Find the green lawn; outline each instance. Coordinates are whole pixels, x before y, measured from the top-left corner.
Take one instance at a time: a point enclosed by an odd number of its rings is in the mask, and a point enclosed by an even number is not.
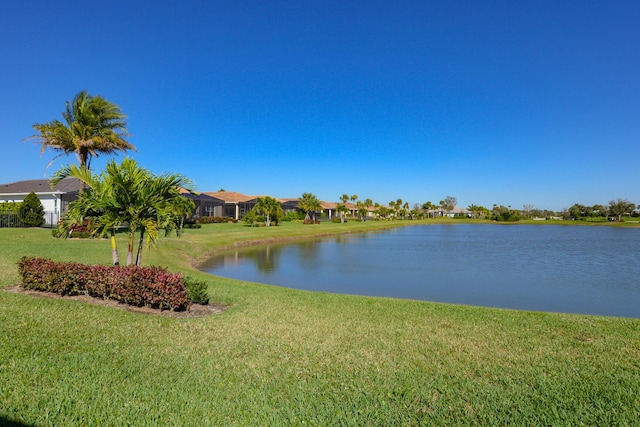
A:
[[[144,265],[161,265],[209,280],[211,301],[230,306],[224,313],[203,318],[172,318],[146,315],[73,301],[45,299],[0,291],[0,425],[7,420],[33,425],[406,425],[640,425],[640,320],[619,318],[524,312],[399,300],[305,292],[214,277],[198,272],[191,267],[213,251],[242,242],[302,238],[308,235],[361,231],[403,224],[399,221],[313,225],[286,223],[279,227],[248,228],[240,224],[209,224],[198,230],[188,230],[182,238],[162,238],[156,248],[144,253]],[[61,260],[108,264],[111,260],[109,241],[55,240],[47,229],[0,229],[0,287],[18,283],[16,261],[23,255],[39,255]],[[120,254],[124,260],[125,236],[119,236]]]

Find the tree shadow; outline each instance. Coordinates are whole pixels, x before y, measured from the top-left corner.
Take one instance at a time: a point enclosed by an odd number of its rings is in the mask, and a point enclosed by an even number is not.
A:
[[[0,426],[3,427],[32,427],[36,425],[24,423],[20,421],[13,420],[2,415],[0,415]]]

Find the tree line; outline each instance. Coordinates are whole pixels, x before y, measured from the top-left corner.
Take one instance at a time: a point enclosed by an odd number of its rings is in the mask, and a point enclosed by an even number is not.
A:
[[[160,229],[181,231],[181,220],[195,208],[192,201],[180,196],[180,190],[193,191],[191,182],[184,176],[177,174],[154,175],[129,158],[125,158],[120,165],[110,160],[103,172],[94,175],[90,170],[92,157],[135,149],[127,140],[126,117],[118,106],[99,96],[92,96],[81,90],[66,106],[62,114],[64,121],[57,120],[32,125],[37,133],[27,139],[41,144],[41,152],[51,149],[60,153],[53,159],[66,154],[75,154],[79,166],[65,166],[57,172],[51,182],[52,187],[65,177],[76,177],[80,183],[78,199],[71,203],[60,227],[60,235],[67,237],[80,227],[89,222],[92,235],[111,235],[113,263],[119,264],[114,232],[125,223],[129,227],[127,265],[133,264],[134,234],[139,233],[139,242],[135,264],[140,265],[143,242],[149,245],[156,241]],[[383,205],[368,199],[360,200],[357,194],[340,195],[336,210],[340,222],[352,216],[364,222],[371,212],[375,217],[385,219],[418,219],[452,214],[457,204],[456,197],[448,196],[436,204],[430,201],[410,207],[409,203],[399,198]],[[563,217],[577,219],[599,216],[611,217],[621,222],[623,216],[636,214],[636,205],[625,199],[618,199],[606,205],[585,206],[577,203],[563,213]],[[525,205],[521,211],[495,204],[491,210],[472,204],[464,215],[474,218],[489,218],[502,221],[516,221],[523,217],[550,217],[552,213]],[[260,198],[248,216],[254,218],[261,216],[267,226],[277,222],[284,216],[280,203],[272,197]],[[313,193],[303,193],[297,207],[305,214],[304,223],[317,223],[317,213],[322,213],[322,204]]]

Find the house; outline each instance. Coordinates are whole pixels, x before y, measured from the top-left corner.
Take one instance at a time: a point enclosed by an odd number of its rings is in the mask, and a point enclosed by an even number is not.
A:
[[[0,184],[0,203],[7,202],[22,202],[29,193],[34,192],[39,198],[44,208],[46,225],[53,225],[57,224],[60,217],[66,210],[68,203],[76,199],[80,186],[80,182],[74,178],[65,178],[58,183],[54,188],[50,188],[50,182],[48,179],[28,180],[21,181],[5,184]]]
[[[254,205],[255,207],[256,196],[248,196],[240,193],[229,191],[220,191],[216,192],[209,192],[201,193],[224,202],[224,213],[220,216],[224,216],[236,219],[241,219]]]
[[[194,194],[185,190],[181,191],[181,195],[193,201],[195,206],[192,216],[196,218],[215,216],[224,216],[225,208],[225,201],[215,197],[213,197],[204,193]]]

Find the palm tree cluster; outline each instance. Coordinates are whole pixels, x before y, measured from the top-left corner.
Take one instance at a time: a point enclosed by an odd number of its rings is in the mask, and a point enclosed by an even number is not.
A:
[[[61,236],[68,237],[73,231],[74,227],[87,221],[91,222],[91,234],[103,237],[110,233],[112,245],[112,259],[115,266],[119,264],[115,235],[115,231],[125,224],[128,228],[127,266],[133,264],[134,241],[135,233],[139,232],[139,241],[135,265],[141,265],[143,243],[149,246],[157,241],[161,229],[168,230],[175,227],[176,219],[190,213],[195,205],[186,203],[180,193],[180,187],[192,191],[191,182],[186,178],[177,174],[168,174],[157,176],[137,164],[133,159],[125,158],[119,166],[113,160],[108,163],[105,170],[99,174],[93,174],[87,169],[75,165],[65,167],[56,173],[51,181],[52,187],[66,177],[74,177],[86,185],[79,195],[77,200],[71,203],[61,225]]]

